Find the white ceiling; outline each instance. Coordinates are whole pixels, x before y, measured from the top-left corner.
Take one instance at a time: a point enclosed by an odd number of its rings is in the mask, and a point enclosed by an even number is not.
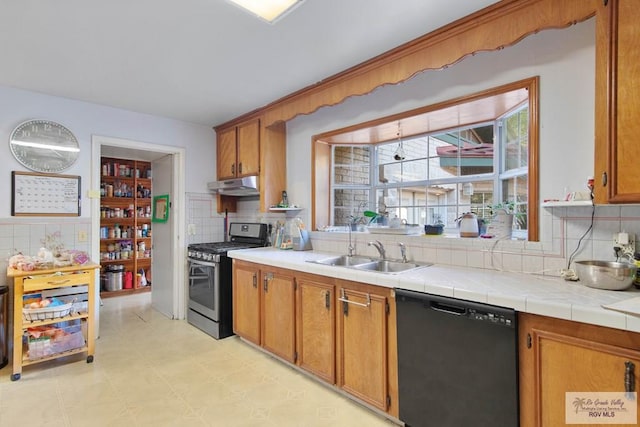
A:
[[[0,0],[0,85],[8,86],[211,126],[217,125],[346,69],[491,4],[496,0],[308,0],[274,25],[270,25],[224,0]]]

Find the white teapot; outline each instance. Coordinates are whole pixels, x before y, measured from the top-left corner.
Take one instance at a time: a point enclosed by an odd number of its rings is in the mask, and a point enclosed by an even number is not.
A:
[[[470,212],[463,214],[458,223],[459,229],[459,233],[460,237],[479,237],[479,227],[477,215],[474,213]]]
[[[407,224],[407,220],[405,219],[401,219],[396,216],[389,221],[389,227],[392,228],[400,228],[406,225]]]

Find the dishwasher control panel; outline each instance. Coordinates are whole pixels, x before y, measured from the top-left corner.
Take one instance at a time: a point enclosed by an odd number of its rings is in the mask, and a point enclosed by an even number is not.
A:
[[[500,313],[496,313],[488,311],[479,310],[474,308],[467,308],[467,317],[473,320],[482,321],[504,326],[513,327],[515,323],[514,317]]]

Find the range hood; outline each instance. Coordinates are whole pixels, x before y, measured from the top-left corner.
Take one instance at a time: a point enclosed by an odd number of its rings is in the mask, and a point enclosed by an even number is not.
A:
[[[238,178],[221,181],[217,181],[208,183],[209,190],[215,193],[228,196],[236,196],[240,197],[245,196],[252,196],[259,195],[258,178],[257,176],[249,176],[247,177]]]

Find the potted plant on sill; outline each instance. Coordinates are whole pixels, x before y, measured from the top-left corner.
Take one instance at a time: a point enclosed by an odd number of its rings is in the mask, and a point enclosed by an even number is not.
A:
[[[514,219],[516,215],[514,202],[502,202],[490,206],[491,212],[491,220],[487,226],[485,236],[500,239],[510,239],[512,234]]]
[[[428,224],[424,226],[425,232],[425,234],[430,235],[439,235],[443,233],[444,228],[444,224],[441,218],[441,214],[433,214],[433,224]]]

